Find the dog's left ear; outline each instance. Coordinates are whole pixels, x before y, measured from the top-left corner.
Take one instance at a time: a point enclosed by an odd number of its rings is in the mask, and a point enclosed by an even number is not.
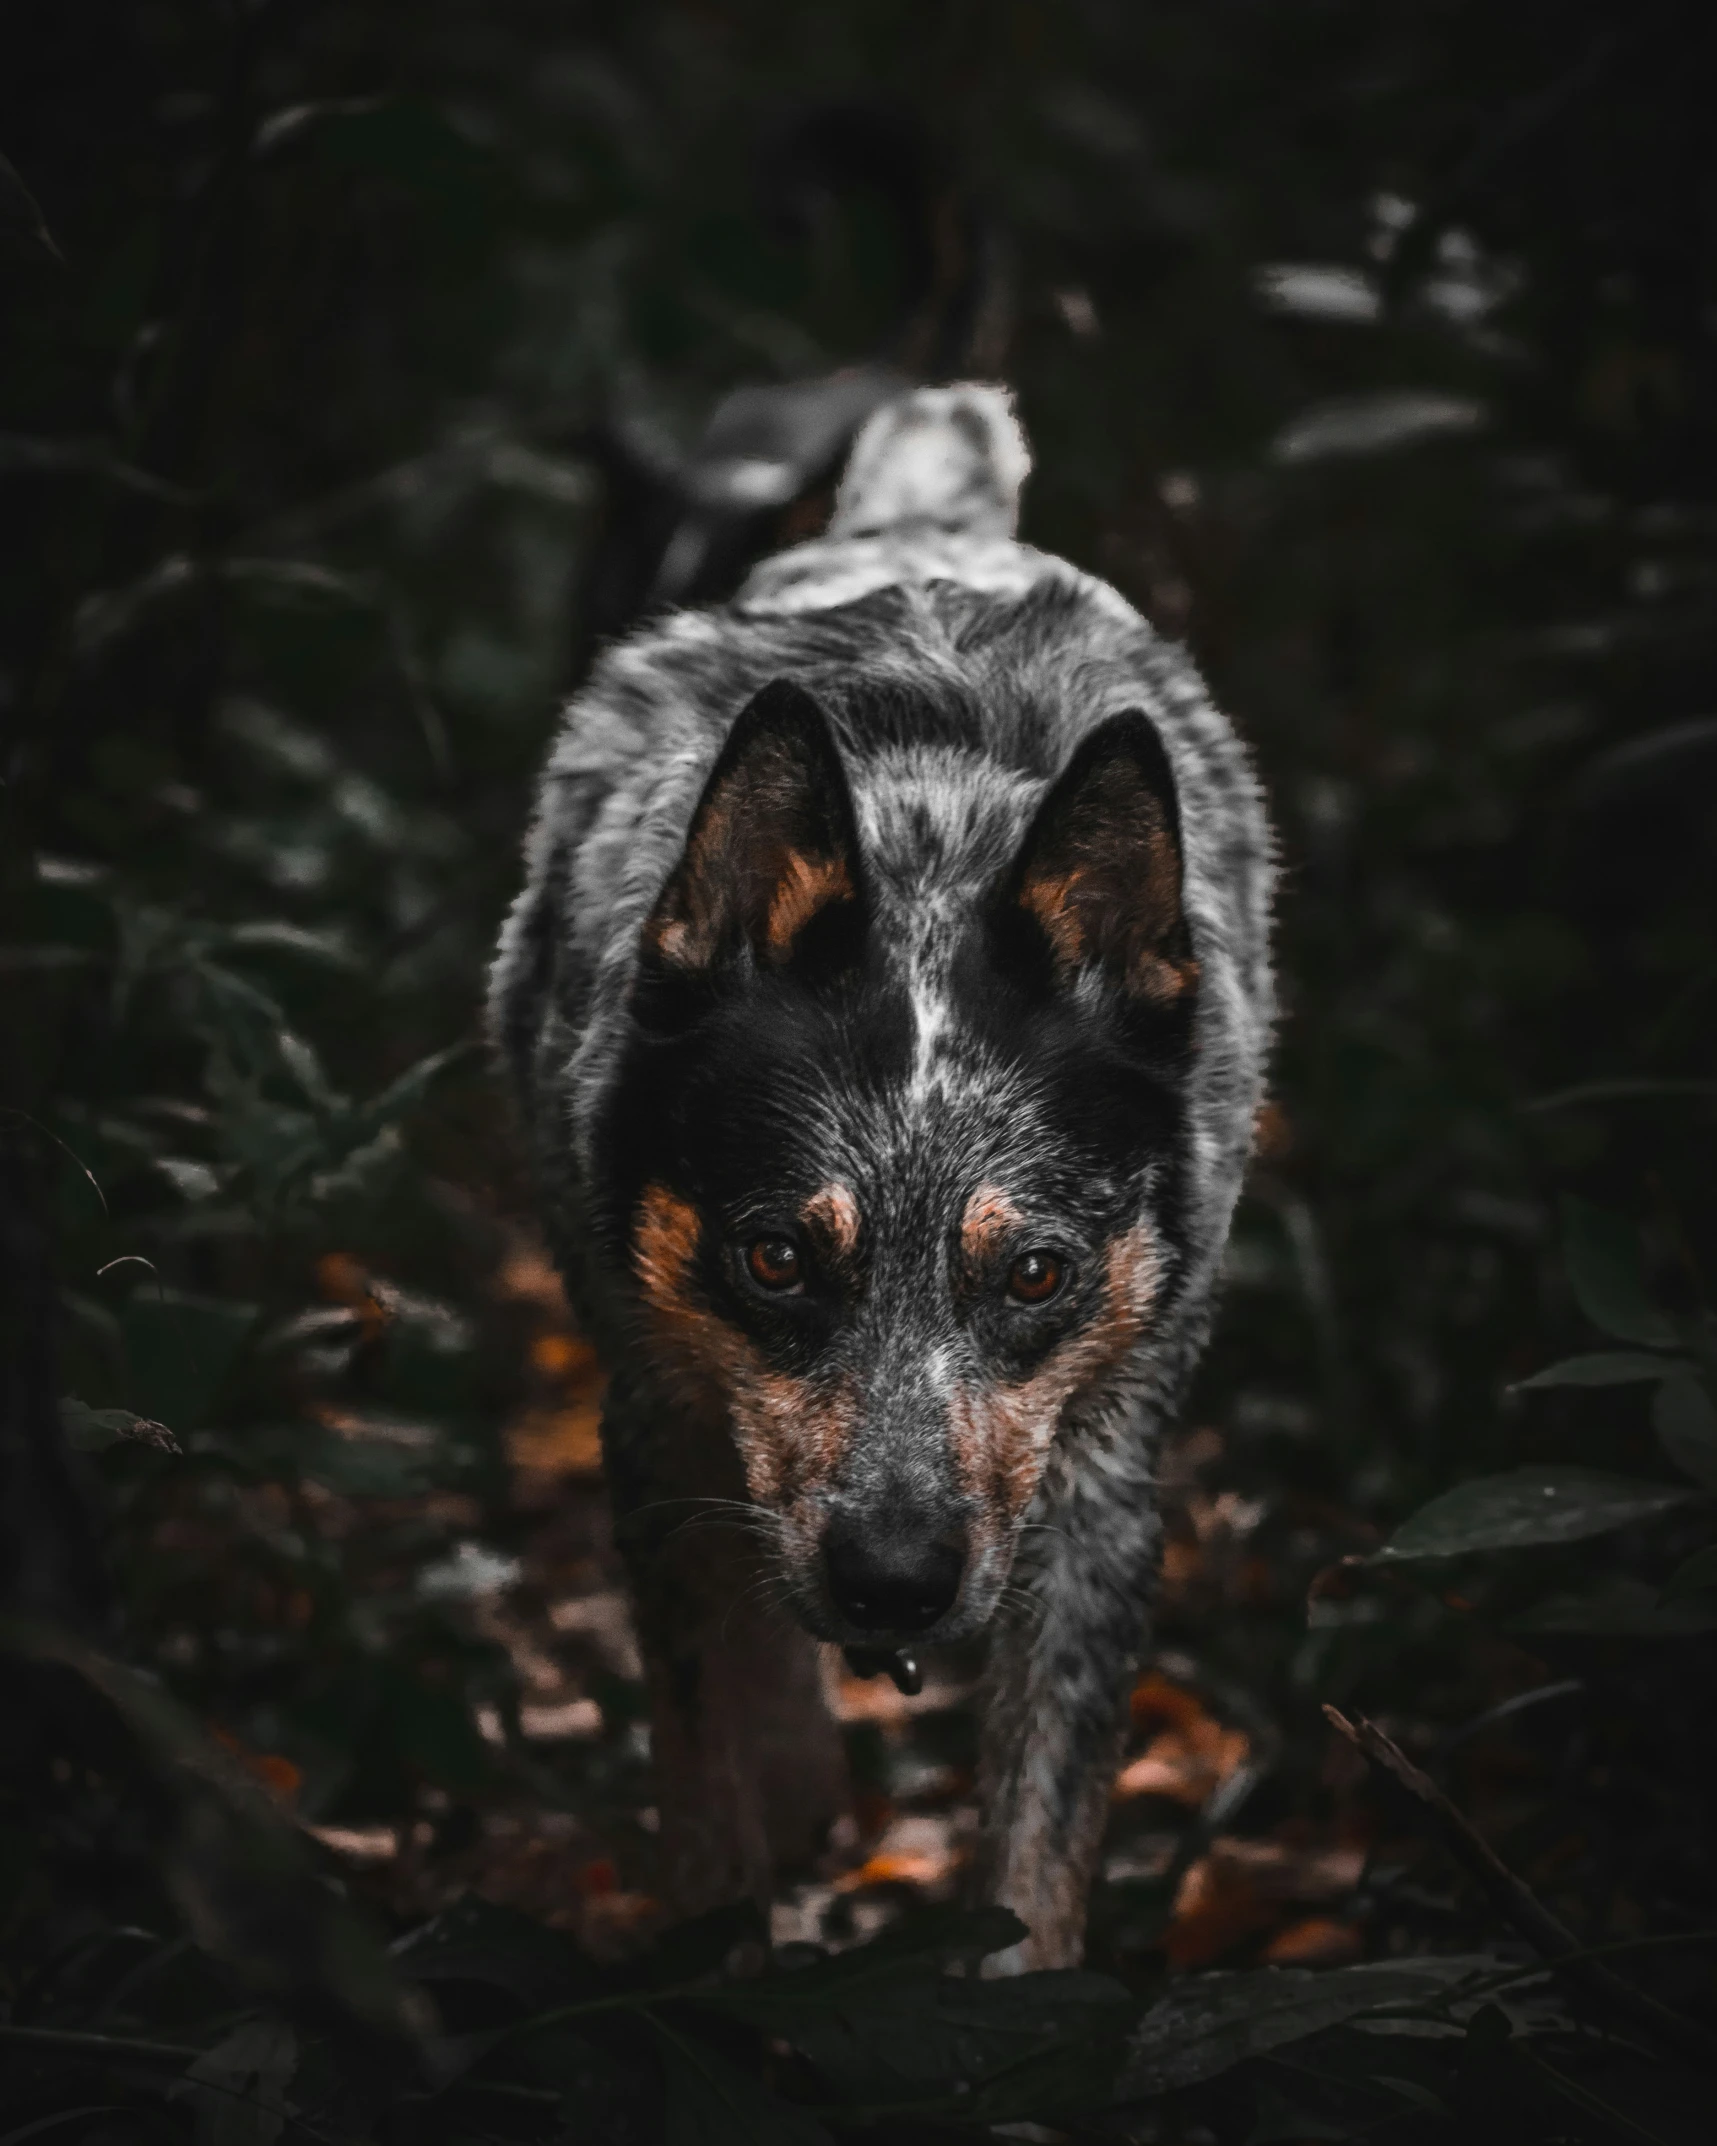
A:
[[[665,971],[687,977],[709,976],[733,966],[783,967],[803,954],[839,952],[862,916],[856,824],[845,770],[822,708],[808,693],[785,679],[766,685],[741,712],[718,758],[693,817],[684,852],[645,924],[644,946]]]
[[[1013,937],[1024,931],[1040,961],[1046,955],[1057,983],[1071,983],[1083,972],[1096,971],[1131,1000],[1164,1013],[1190,1004],[1199,977],[1182,904],[1182,853],[1174,780],[1159,734],[1143,712],[1131,711],[1106,719],[1084,739],[1041,803],[1002,891],[1001,920]]]

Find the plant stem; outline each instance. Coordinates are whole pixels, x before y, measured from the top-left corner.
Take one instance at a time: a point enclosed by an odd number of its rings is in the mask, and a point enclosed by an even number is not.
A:
[[[1382,1730],[1363,1717],[1352,1723],[1333,1706],[1324,1706],[1325,1718],[1378,1770],[1390,1776],[1431,1815],[1450,1850],[1478,1881],[1498,1909],[1556,1971],[1579,1983],[1679,2055],[1708,2072],[1717,2072],[1717,2043],[1698,2025],[1607,1969],[1498,1857],[1452,1801]]]

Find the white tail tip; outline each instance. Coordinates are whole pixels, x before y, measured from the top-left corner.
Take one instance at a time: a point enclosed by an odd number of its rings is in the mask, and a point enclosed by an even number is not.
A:
[[[908,526],[929,526],[988,539],[1012,537],[1017,529],[1020,493],[1030,469],[1030,452],[1006,388],[969,383],[913,390],[875,413],[859,431],[840,483],[828,531],[831,538],[873,535]]]

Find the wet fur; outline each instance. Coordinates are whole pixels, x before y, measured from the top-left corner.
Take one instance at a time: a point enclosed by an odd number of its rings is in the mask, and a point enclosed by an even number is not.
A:
[[[529,1138],[548,1226],[577,1311],[613,1367],[604,1449],[650,1668],[667,1884],[685,1908],[769,1886],[841,1802],[838,1743],[817,1698],[811,1636],[848,1640],[818,1570],[818,1533],[834,1510],[881,1527],[895,1510],[958,1515],[972,1550],[960,1598],[933,1638],[990,1633],[983,1886],[1031,1928],[1015,1965],[1077,1959],[1129,1680],[1140,1654],[1158,1547],[1152,1456],[1200,1353],[1261,1087],[1271,1021],[1268,828],[1245,753],[1187,661],[1108,587],[1010,537],[1026,451],[996,390],[923,390],[875,418],[857,446],[829,536],[766,561],[730,606],[662,618],[605,654],[552,749],[493,983],[492,1018]],[[752,1300],[733,1262],[744,1233],[781,1225],[797,1229],[816,1268],[817,1300],[795,1310]],[[1007,1264],[1047,1229],[1069,1245],[1075,1278],[1058,1304],[1022,1317],[1001,1296]],[[770,728],[735,759],[757,695],[784,679],[815,700],[819,722]]]

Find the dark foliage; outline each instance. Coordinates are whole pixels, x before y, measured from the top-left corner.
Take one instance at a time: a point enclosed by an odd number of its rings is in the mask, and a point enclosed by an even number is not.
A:
[[[1696,5],[1029,0],[305,6],[154,4],[13,11],[0,78],[0,484],[9,539],[0,620],[0,2143],[948,2139],[1023,2119],[1091,2140],[1691,2140],[1707,2135],[1717,1943],[1712,1132],[1717,1090],[1717,19]],[[679,469],[724,393],[853,363],[934,367],[999,345],[1039,451],[1026,533],[1101,570],[1196,652],[1260,753],[1283,836],[1286,1025],[1218,1343],[1165,1474],[1171,1533],[1163,1614],[1081,1974],[994,1982],[956,1971],[1008,1941],[1006,1922],[934,1905],[957,1863],[971,1752],[953,1664],[919,1703],[848,1689],[859,1830],[765,1931],[740,1912],[674,1931],[653,1921],[642,1708],[590,1451],[597,1370],[565,1327],[474,1032],[483,958],[510,889],[530,772],[593,639],[661,583]],[[795,437],[809,506],[708,521],[695,588],[813,513],[829,445],[810,418]],[[1365,1758],[1324,1716],[1372,1716],[1414,1763]]]

